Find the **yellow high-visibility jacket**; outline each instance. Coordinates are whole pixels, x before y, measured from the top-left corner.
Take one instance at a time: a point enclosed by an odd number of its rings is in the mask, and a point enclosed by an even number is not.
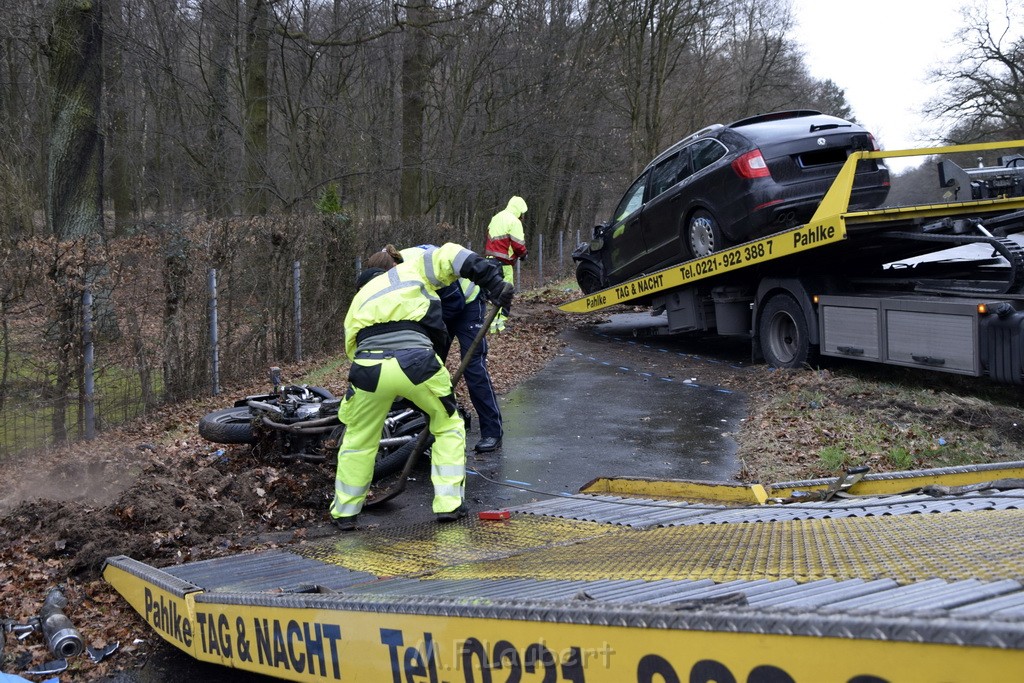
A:
[[[447,243],[439,247],[431,246],[409,248],[402,251],[403,262],[370,280],[354,296],[344,322],[346,355],[354,360],[357,349],[441,348],[438,343],[447,337],[438,290],[454,282],[462,275],[485,289],[501,279],[500,269],[492,262],[457,244]]]
[[[499,212],[492,218],[488,227],[488,236],[485,248],[484,255],[496,259],[503,265],[510,265],[527,254],[524,231],[520,218],[527,210],[526,202],[521,197],[513,196],[505,209]]]

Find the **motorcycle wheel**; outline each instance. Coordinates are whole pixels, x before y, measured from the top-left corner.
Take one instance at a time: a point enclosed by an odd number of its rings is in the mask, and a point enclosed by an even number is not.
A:
[[[372,481],[376,482],[383,478],[399,472],[404,467],[414,448],[416,438],[396,448],[390,450],[379,448],[375,461]],[[337,454],[337,449],[341,444],[344,433],[344,424],[332,433],[330,439],[334,441],[335,445],[333,449]],[[429,436],[426,448],[432,443],[433,438]],[[384,433],[385,437],[390,435]]]
[[[414,439],[391,451],[380,449],[378,452],[374,467],[374,481],[378,480],[400,471],[405,465],[415,446],[416,440]]]
[[[252,428],[251,416],[248,407],[232,407],[211,412],[200,419],[198,427],[199,434],[205,439],[216,443],[229,444],[255,444],[257,440]]]

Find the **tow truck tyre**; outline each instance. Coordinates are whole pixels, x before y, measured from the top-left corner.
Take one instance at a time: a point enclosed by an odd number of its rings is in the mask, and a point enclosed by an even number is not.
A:
[[[770,297],[763,308],[759,321],[759,342],[764,359],[770,366],[780,368],[793,368],[800,367],[807,363],[810,353],[810,348],[808,326],[801,307],[791,295],[780,293]]]
[[[252,419],[248,407],[232,407],[214,411],[201,418],[199,422],[198,429],[200,436],[212,442],[224,444],[249,444],[257,442],[253,431],[251,421]]]
[[[600,268],[595,264],[589,261],[579,261],[576,268],[576,280],[583,294],[588,295],[603,288],[601,273]]]
[[[700,209],[692,214],[687,224],[687,246],[693,259],[706,256],[722,248],[725,243],[717,221],[710,212]]]

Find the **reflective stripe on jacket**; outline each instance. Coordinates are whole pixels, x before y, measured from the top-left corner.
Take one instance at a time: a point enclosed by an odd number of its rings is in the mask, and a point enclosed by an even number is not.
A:
[[[354,360],[357,346],[357,336],[361,330],[378,324],[405,321],[421,324],[428,335],[430,330],[445,331],[437,290],[456,281],[463,264],[471,257],[479,258],[472,252],[454,243],[447,243],[439,247],[416,247],[401,251],[404,260],[393,268],[374,278],[357,292],[350,306],[344,322],[346,355]]]
[[[510,199],[506,208],[498,213],[492,218],[488,227],[488,237],[485,246],[484,256],[494,258],[505,265],[511,265],[516,260],[526,255],[527,251],[524,232],[520,218],[527,210],[526,202],[520,197],[515,196]]]

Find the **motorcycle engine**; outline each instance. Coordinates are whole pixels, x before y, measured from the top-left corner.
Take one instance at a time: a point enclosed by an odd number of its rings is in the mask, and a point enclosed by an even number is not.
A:
[[[320,408],[320,403],[304,403],[297,406],[295,414],[298,419],[303,420],[312,418],[318,415]]]

